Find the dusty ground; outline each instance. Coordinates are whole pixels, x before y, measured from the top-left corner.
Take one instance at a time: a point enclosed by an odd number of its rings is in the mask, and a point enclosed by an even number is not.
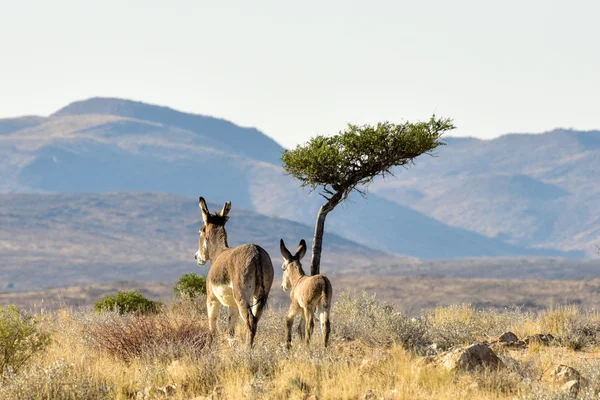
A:
[[[411,315],[418,315],[422,309],[428,309],[441,305],[464,303],[470,303],[479,308],[502,308],[516,306],[531,310],[539,309],[558,304],[576,304],[586,308],[593,308],[600,304],[600,279],[582,280],[524,280],[502,279],[467,279],[436,277],[363,276],[331,275],[335,294],[345,290],[365,291],[376,294],[378,299],[395,303],[397,308]],[[16,304],[19,308],[37,310],[41,309],[52,310],[67,307],[82,307],[89,306],[106,294],[122,290],[137,290],[152,299],[168,302],[172,299],[173,282],[149,282],[120,281],[93,285],[62,288],[39,291],[11,293],[0,293],[0,304]],[[281,291],[279,281],[274,281],[270,297],[271,304],[276,307],[286,307],[289,303],[288,294]]]

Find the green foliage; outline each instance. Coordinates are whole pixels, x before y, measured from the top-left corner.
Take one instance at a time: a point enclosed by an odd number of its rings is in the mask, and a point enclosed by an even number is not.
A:
[[[206,276],[201,276],[194,272],[192,272],[181,276],[178,281],[174,287],[174,293],[177,298],[189,298],[191,299],[196,297],[200,294],[206,294]]]
[[[50,334],[39,331],[39,319],[18,310],[15,306],[10,305],[6,307],[0,307],[0,375],[4,374],[9,367],[15,371],[25,364],[34,354],[45,349],[50,342]]]
[[[99,312],[104,311],[117,312],[120,314],[131,313],[150,314],[157,313],[163,304],[160,302],[153,301],[146,298],[140,293],[135,291],[119,291],[117,294],[105,296],[94,304],[95,311]]]
[[[379,123],[375,126],[367,125],[361,126],[349,124],[345,131],[331,137],[317,136],[311,139],[307,144],[298,146],[293,150],[285,150],[282,156],[285,172],[302,181],[302,186],[308,186],[314,189],[321,186],[329,195],[333,192],[343,192],[348,193],[359,185],[369,184],[376,176],[390,174],[393,167],[409,165],[418,155],[431,152],[437,147],[444,144],[441,140],[442,134],[455,128],[450,119],[436,119],[434,115],[429,121],[396,125],[388,122]]]

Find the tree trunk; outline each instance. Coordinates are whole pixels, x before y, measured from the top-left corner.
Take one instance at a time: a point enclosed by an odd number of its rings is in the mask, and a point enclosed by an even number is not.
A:
[[[310,276],[320,274],[320,264],[325,220],[328,213],[334,209],[336,205],[341,202],[343,194],[342,192],[336,192],[319,210],[316,222],[312,248],[312,256],[310,268]]]

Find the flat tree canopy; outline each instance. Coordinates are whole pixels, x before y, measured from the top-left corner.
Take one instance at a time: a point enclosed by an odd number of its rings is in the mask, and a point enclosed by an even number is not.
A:
[[[285,150],[282,156],[283,166],[286,173],[300,180],[302,186],[317,190],[326,200],[318,215],[313,244],[313,257],[311,263],[311,274],[319,273],[321,247],[325,216],[338,204],[347,199],[352,190],[366,195],[365,187],[377,177],[392,174],[392,169],[397,166],[410,166],[415,158],[422,154],[432,154],[433,150],[444,143],[440,137],[446,132],[455,128],[451,119],[438,118],[434,115],[426,122],[395,124],[388,122],[381,122],[374,126],[348,124],[346,129],[333,136],[316,136],[303,145],[298,145],[294,150]]]

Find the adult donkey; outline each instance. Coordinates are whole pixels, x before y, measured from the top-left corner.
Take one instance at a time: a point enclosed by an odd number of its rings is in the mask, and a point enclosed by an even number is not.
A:
[[[225,225],[227,221],[231,207],[231,202],[226,202],[222,210],[216,214],[210,214],[204,198],[200,197],[199,203],[204,223],[199,232],[199,248],[195,255],[198,264],[202,266],[210,259],[211,265],[207,278],[207,305],[210,331],[215,332],[217,321],[219,303],[229,308],[229,318],[228,331],[230,335],[234,334],[237,321],[240,315],[248,330],[248,345],[252,346],[256,332],[257,325],[267,301],[268,295],[273,281],[274,271],[270,257],[264,249],[254,244],[246,244],[233,248],[228,247]]]

